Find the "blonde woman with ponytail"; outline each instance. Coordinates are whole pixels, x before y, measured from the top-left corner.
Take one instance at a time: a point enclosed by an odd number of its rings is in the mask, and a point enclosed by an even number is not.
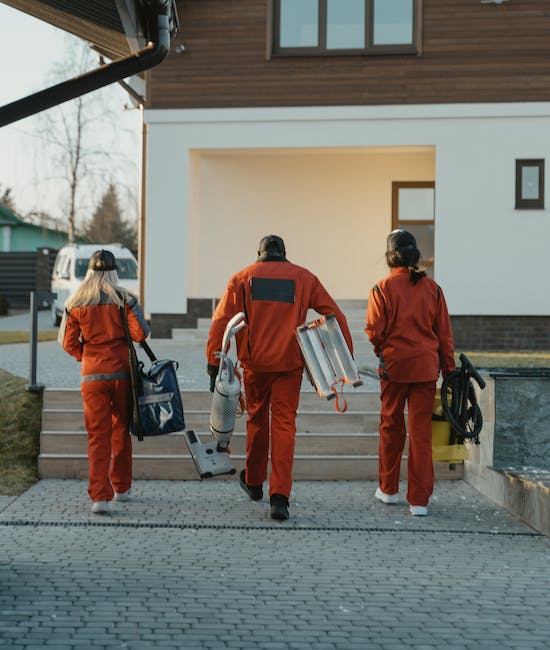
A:
[[[132,449],[129,431],[131,386],[130,382],[128,344],[123,323],[121,309],[125,311],[131,337],[136,343],[145,340],[149,333],[149,328],[136,298],[118,285],[116,259],[112,252],[101,249],[92,254],[85,278],[76,292],[67,302],[59,332],[58,339],[64,350],[81,363],[81,392],[83,400],[85,425],[88,435],[89,480],[88,493],[92,501],[92,512],[99,514],[108,513],[110,500],[126,501],[130,497],[132,477]]]

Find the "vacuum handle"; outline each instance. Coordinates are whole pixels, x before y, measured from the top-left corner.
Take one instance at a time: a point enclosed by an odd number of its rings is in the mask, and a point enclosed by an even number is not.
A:
[[[223,337],[222,342],[222,349],[221,351],[223,355],[227,355],[228,350],[229,346],[230,338],[246,326],[245,315],[243,312],[239,312],[229,320],[226,326]]]

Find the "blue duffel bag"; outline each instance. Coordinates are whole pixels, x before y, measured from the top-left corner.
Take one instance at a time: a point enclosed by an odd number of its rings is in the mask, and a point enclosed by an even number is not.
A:
[[[185,424],[183,408],[176,372],[178,365],[176,361],[168,360],[154,360],[149,369],[145,371],[143,362],[137,361],[137,370],[131,373],[136,376],[133,382],[133,413],[130,425],[130,433],[137,436],[140,441],[146,436],[162,435],[185,430]]]
[[[144,363],[138,360],[136,351],[129,330],[124,307],[120,307],[121,317],[129,349],[129,359],[131,382],[131,415],[129,429],[131,434],[137,437],[141,441],[144,437],[162,435],[185,430],[185,424],[183,408],[176,372],[178,365],[177,361],[167,360],[158,360],[147,343],[143,341],[140,345],[144,349],[152,363],[149,370],[144,370]]]

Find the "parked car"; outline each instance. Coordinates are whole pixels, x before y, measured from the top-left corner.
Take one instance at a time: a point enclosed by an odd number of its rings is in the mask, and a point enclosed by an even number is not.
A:
[[[120,281],[120,285],[135,295],[139,297],[138,277],[137,273],[138,269],[137,260],[129,249],[115,244],[95,244],[85,245],[75,244],[66,246],[60,249],[57,255],[52,274],[51,291],[57,294],[56,298],[52,300],[52,323],[57,326],[60,324],[65,304],[69,297],[73,295],[85,276],[87,271],[90,257],[98,249],[110,250],[115,255],[117,262],[117,271]]]

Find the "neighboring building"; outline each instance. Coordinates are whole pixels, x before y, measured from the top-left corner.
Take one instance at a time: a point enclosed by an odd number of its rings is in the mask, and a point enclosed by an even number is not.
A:
[[[0,205],[0,252],[6,253],[13,252],[33,252],[40,248],[51,248],[57,250],[67,243],[67,232],[60,231],[36,225],[25,222],[19,218],[8,209]]]
[[[337,299],[366,299],[370,287],[386,272],[384,257],[386,234],[397,225],[414,231],[431,273],[446,291],[458,345],[537,347],[550,345],[550,276],[545,263],[550,235],[550,220],[544,191],[550,147],[550,14],[546,0],[512,0],[503,3],[484,0],[269,0],[188,0],[177,3],[181,28],[165,64],[148,72],[145,109],[145,207],[141,246],[145,310],[151,314],[153,335],[170,336],[171,326],[191,325],[221,294],[230,274],[254,259],[258,240],[267,233],[278,233],[286,240],[289,259],[314,270]]]

